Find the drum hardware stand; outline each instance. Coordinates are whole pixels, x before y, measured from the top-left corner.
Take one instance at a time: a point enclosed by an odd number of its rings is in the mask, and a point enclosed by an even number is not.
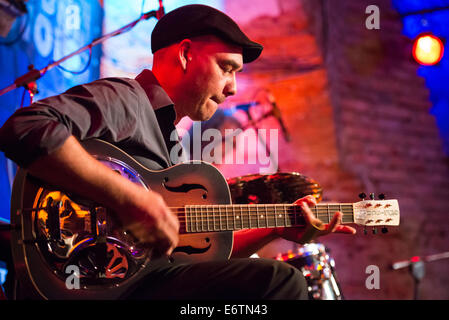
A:
[[[424,277],[425,275],[425,263],[428,262],[440,260],[449,258],[449,251],[441,253],[427,256],[423,257],[415,256],[408,260],[399,261],[392,263],[391,268],[395,270],[406,268],[408,267],[409,271],[412,276],[414,280],[414,300],[418,300],[419,296],[419,285]]]

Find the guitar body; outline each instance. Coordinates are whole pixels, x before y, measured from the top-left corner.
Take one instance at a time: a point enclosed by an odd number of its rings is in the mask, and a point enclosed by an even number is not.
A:
[[[11,207],[11,224],[17,227],[11,232],[11,241],[16,274],[30,297],[48,299],[117,299],[151,271],[151,266],[163,260],[151,261],[151,249],[141,245],[119,225],[111,212],[98,204],[44,184],[30,175],[23,169],[19,169],[13,185]],[[169,207],[180,207],[189,205],[231,204],[231,199],[228,184],[220,172],[211,165],[201,161],[181,164],[159,171],[153,171],[144,167],[123,151],[108,143],[98,140],[82,142],[84,149],[113,170],[145,188],[160,193]],[[233,234],[231,230],[222,232],[208,232],[180,235],[180,241],[171,258],[171,263],[191,261],[204,261],[229,258],[232,248]],[[74,270],[79,270],[79,289],[74,278]]]

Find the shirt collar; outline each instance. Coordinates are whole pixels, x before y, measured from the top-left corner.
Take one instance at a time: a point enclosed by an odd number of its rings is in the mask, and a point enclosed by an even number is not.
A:
[[[154,75],[153,72],[145,68],[135,79],[145,91],[152,106],[155,111],[159,109],[168,106],[174,106],[173,102],[164,90]]]

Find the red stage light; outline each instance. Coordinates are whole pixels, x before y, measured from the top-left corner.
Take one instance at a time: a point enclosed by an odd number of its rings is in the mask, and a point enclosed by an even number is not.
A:
[[[415,59],[419,64],[428,66],[437,64],[441,60],[443,56],[444,50],[444,46],[442,41],[437,37],[433,35],[427,34],[426,35],[422,35],[417,38],[414,43],[413,50],[413,55]]]

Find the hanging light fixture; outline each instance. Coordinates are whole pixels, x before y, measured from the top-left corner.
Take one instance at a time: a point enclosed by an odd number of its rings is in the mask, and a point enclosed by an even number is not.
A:
[[[413,47],[413,57],[419,64],[427,66],[435,65],[439,63],[443,56],[444,52],[444,45],[442,40],[434,35],[430,34],[421,34],[415,39]]]

